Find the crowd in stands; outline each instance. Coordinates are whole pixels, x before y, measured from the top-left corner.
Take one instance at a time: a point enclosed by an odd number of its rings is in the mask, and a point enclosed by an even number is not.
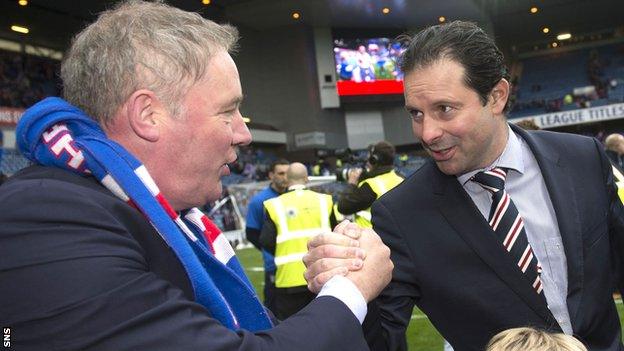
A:
[[[58,76],[59,62],[54,60],[28,55],[22,55],[11,52],[0,50],[0,107],[4,107],[25,108],[46,97],[59,95],[61,85]]]
[[[601,48],[564,53],[557,56],[548,56],[529,59],[524,62],[524,71],[530,71],[530,75],[521,79],[515,76],[512,80],[512,96],[513,106],[511,117],[520,117],[533,114],[539,114],[597,106],[611,103],[624,102],[624,44],[615,44]]]

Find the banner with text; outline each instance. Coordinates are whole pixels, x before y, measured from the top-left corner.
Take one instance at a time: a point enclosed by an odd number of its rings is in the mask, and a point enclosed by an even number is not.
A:
[[[20,108],[16,108],[0,107],[0,126],[15,127],[22,115],[25,110]]]
[[[554,128],[558,127],[585,123],[589,123],[624,118],[624,103],[619,103],[617,104],[613,104],[589,108],[543,114],[530,117],[524,117],[510,120],[511,123],[517,123],[523,120],[533,120],[540,128],[545,129]]]

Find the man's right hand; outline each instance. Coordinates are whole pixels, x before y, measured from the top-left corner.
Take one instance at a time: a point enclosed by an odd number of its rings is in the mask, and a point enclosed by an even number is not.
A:
[[[363,265],[361,269],[356,271],[351,271],[345,276],[349,279],[357,286],[366,301],[369,302],[377,296],[386,285],[390,282],[394,266],[390,258],[390,249],[385,245],[377,234],[371,229],[364,229],[361,234],[360,239],[360,248],[364,249],[366,253],[366,257]]]
[[[349,170],[347,177],[347,182],[354,185],[357,185],[360,177],[363,171],[361,168],[357,168]]]

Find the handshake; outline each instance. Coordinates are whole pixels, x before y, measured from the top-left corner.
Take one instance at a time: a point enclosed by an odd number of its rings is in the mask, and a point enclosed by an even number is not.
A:
[[[333,232],[320,234],[312,238],[308,243],[308,253],[304,256],[303,261],[307,268],[304,276],[308,284],[308,289],[317,294],[324,284],[335,275],[341,275],[352,281],[359,290],[367,302],[375,298],[390,281],[394,266],[390,258],[390,250],[381,240],[379,236],[371,229],[366,229],[348,221],[344,221],[336,226]]]

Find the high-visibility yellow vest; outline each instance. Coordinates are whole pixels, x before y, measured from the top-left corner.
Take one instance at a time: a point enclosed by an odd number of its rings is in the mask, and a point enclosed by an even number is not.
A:
[[[390,190],[402,182],[403,178],[396,174],[397,173],[393,170],[375,177],[369,178],[359,183],[357,187],[360,187],[367,182],[376,195],[377,199]],[[370,207],[355,214],[355,223],[365,228],[372,228],[371,215],[371,210]]]
[[[616,181],[616,185],[618,190],[618,195],[621,201],[624,202],[624,176],[616,167],[612,165],[613,174]]]
[[[268,214],[276,226],[277,230],[275,255],[276,273],[275,285],[279,288],[302,286],[307,284],[303,276],[305,269],[302,259],[307,252],[307,243],[311,237],[316,235],[323,231],[331,231],[329,220],[333,202],[330,195],[322,194],[306,189],[298,189],[283,194],[278,197],[265,201],[264,205]]]

